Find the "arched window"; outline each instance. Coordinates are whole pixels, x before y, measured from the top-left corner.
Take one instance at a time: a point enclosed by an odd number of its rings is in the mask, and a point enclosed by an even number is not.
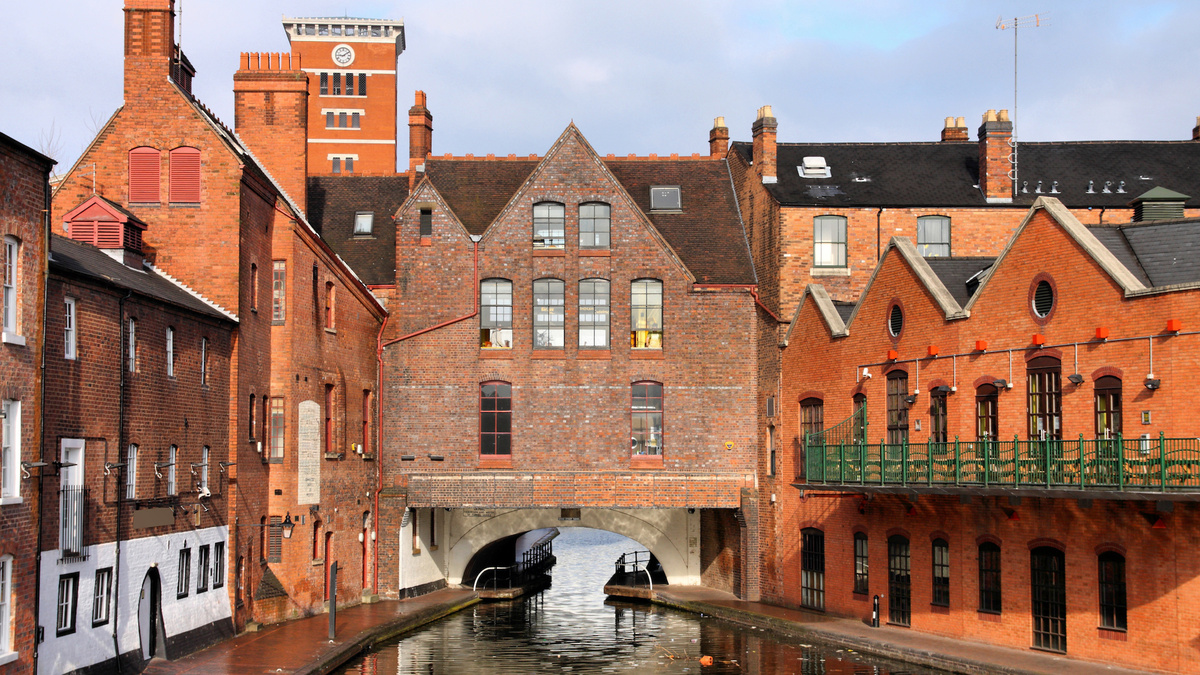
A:
[[[939,606],[948,607],[950,602],[950,572],[949,549],[948,543],[945,539],[937,538],[932,541],[932,591],[931,604]]]
[[[129,153],[129,172],[128,199],[130,203],[160,203],[160,193],[161,155],[159,150],[149,147],[133,148]]]
[[[853,443],[866,443],[867,422],[866,421],[866,411],[867,397],[862,392],[854,395],[852,400],[855,417],[853,424]]]
[[[661,349],[663,340],[663,286],[661,281],[649,279],[634,280],[631,289],[631,347],[637,349]]]
[[[504,382],[486,382],[480,385],[480,454],[487,456],[495,455],[506,456],[511,455],[512,395],[511,384]]]
[[[13,556],[7,554],[0,556],[0,653],[8,653],[13,651],[13,646],[11,626],[12,622],[12,578]]]
[[[610,244],[610,205],[603,203],[586,203],[579,206],[579,245],[581,249],[608,249]]]
[[[533,296],[533,349],[563,349],[565,340],[565,283],[557,279],[539,279],[534,281]]]
[[[1062,440],[1061,419],[1061,365],[1058,359],[1046,356],[1032,359],[1027,366],[1028,412],[1028,437],[1033,440]]]
[[[866,533],[856,532],[853,539],[854,549],[854,577],[853,592],[860,594],[869,594],[869,560],[868,537]]]
[[[484,349],[512,349],[512,282],[505,279],[487,279],[481,282],[480,295],[480,347]]]
[[[544,202],[533,205],[533,249],[562,249],[565,244],[565,208],[563,204],[551,202]]]
[[[201,154],[198,149],[191,147],[180,147],[170,151],[169,155],[170,165],[169,170],[170,174],[169,199],[170,203],[175,204],[183,203],[192,204],[201,202]]]
[[[1096,380],[1094,387],[1095,415],[1095,431],[1097,439],[1115,439],[1122,431],[1122,382],[1118,377],[1106,376]]]
[[[908,439],[908,433],[907,372],[897,369],[888,373],[887,378],[887,443],[892,444],[902,444]]]
[[[998,390],[994,385],[985,384],[978,387],[976,393],[976,437],[978,441],[986,441],[995,442],[998,438]]]
[[[609,337],[610,309],[610,283],[603,279],[587,279],[579,282],[579,306],[578,311],[579,333],[578,343],[580,348],[599,349],[606,349],[610,348]]]
[[[1100,626],[1107,629],[1123,631],[1127,629],[1125,562],[1124,556],[1113,551],[1107,551],[1098,556],[1098,568],[1100,619]]]
[[[662,455],[664,443],[663,432],[663,385],[657,382],[637,382],[632,385],[631,420],[632,455]]]
[[[1066,640],[1066,612],[1065,555],[1061,550],[1051,547],[1039,547],[1031,551],[1031,604],[1033,624],[1033,647],[1038,648],[1065,652],[1067,647]]]
[[[1001,548],[993,542],[982,542],[978,548],[979,588],[979,612],[1000,614],[1002,608],[1001,597]]]
[[[894,535],[888,538],[888,587],[889,623],[901,625],[910,625],[911,619],[911,560],[909,539],[901,535]]]
[[[823,400],[818,398],[807,398],[800,401],[799,408],[800,416],[799,423],[801,435],[801,440],[805,438],[806,434],[814,434],[823,431]]]
[[[824,535],[821,530],[813,528],[805,528],[801,532],[801,606],[824,611],[825,581],[825,566]]]

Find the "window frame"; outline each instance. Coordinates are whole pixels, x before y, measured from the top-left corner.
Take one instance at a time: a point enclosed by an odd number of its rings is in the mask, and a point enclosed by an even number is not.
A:
[[[190,592],[191,562],[191,548],[181,548],[178,555],[177,568],[177,599],[181,599],[187,597]]]
[[[536,250],[560,250],[565,249],[566,229],[565,204],[548,200],[533,204],[532,213],[532,247]]]
[[[777,450],[776,427],[773,425],[767,425],[767,440],[768,476],[775,476],[777,473]]]
[[[250,278],[249,282],[250,300],[250,312],[257,313],[259,296],[258,287],[258,269],[257,264],[252,262],[250,266]]]
[[[905,399],[908,395],[907,383],[908,373],[903,370],[897,369],[889,372],[886,377],[887,393],[887,415],[886,419],[887,441],[889,445],[899,445],[908,441],[909,425],[909,407]]]
[[[998,410],[999,392],[998,388],[991,384],[984,384],[977,387],[975,399],[976,405],[975,424],[977,442],[987,442],[994,443],[998,441]]]
[[[268,461],[280,464],[284,459],[286,439],[285,434],[285,406],[283,397],[270,397],[270,429],[268,441],[269,445],[268,452]]]
[[[905,535],[895,534],[888,537],[888,624],[910,626],[912,619],[912,560],[910,540]]]
[[[285,260],[274,260],[272,271],[272,323],[281,324],[286,321],[286,294],[287,284]]]
[[[932,580],[931,591],[931,605],[945,607],[950,607],[950,562],[949,545],[946,539],[939,537],[933,540],[931,546]]]
[[[175,378],[174,360],[175,362],[174,345],[174,334],[175,332],[173,327],[168,326],[165,330],[165,361],[167,378]]]
[[[926,215],[917,217],[917,249],[922,257],[950,257],[952,253],[952,240],[951,217],[942,215]],[[944,226],[944,232],[945,240],[930,241],[928,226],[934,224]],[[930,253],[931,247],[944,247],[944,252]]]
[[[370,448],[371,440],[371,430],[370,425],[372,418],[372,392],[368,389],[363,389],[362,417],[362,440],[360,448],[360,455],[364,457],[371,454]]]
[[[268,563],[278,563],[282,562],[282,527],[283,517],[276,515],[272,515],[268,517],[267,538],[267,552],[266,559]]]
[[[854,574],[853,593],[866,595],[870,593],[869,580],[869,536],[864,532],[854,532],[853,538],[854,556]]]
[[[816,528],[803,528],[801,534],[801,606],[810,609],[823,612],[825,608],[825,577],[826,569],[824,532]]]
[[[814,216],[813,223],[813,268],[844,269],[848,267],[848,220],[846,216],[830,214]],[[826,251],[821,246],[828,247]],[[840,251],[840,264],[838,261]],[[824,238],[828,236],[833,238]]]
[[[418,210],[418,235],[423,238],[432,236],[433,225],[432,208],[422,208]]]
[[[373,220],[375,215],[373,211],[356,211],[353,230],[353,236],[360,237],[364,237],[373,236]]]
[[[325,330],[330,331],[336,331],[336,286],[332,280],[325,283],[324,323]]]
[[[1094,381],[1094,413],[1096,438],[1105,440],[1114,439],[1122,432],[1122,395],[1123,383],[1120,378],[1113,376],[1103,376]]]
[[[929,442],[943,444],[948,443],[948,397],[946,393],[934,392],[930,394],[930,406],[929,411],[930,421]]]
[[[513,317],[513,284],[511,280],[500,278],[491,278],[480,281],[480,321],[479,325],[480,335],[479,349],[489,349],[508,350],[512,349],[513,335],[512,331]],[[499,304],[506,296],[508,304]],[[508,344],[496,344],[504,341]]]
[[[225,584],[225,541],[220,541],[213,544],[213,568],[212,589],[223,588]]]
[[[204,445],[201,452],[200,475],[200,488],[203,490],[208,490],[209,486],[209,470],[210,448],[208,445]]]
[[[130,317],[127,322],[127,350],[128,372],[136,374],[137,356],[136,328],[137,322],[136,318]]]
[[[632,350],[661,350],[665,341],[664,318],[664,284],[660,279],[640,278],[631,281],[630,300],[631,319],[630,326],[630,346]],[[658,304],[653,304],[656,296]]]
[[[59,575],[56,605],[56,623],[55,627],[56,637],[59,637],[76,633],[79,583],[79,571]],[[69,595],[64,595],[65,589]]]
[[[335,442],[336,430],[335,414],[336,398],[336,389],[334,384],[326,384],[325,387],[324,397],[323,450],[324,455],[331,455],[335,453],[337,446]]]
[[[651,381],[639,381],[631,384],[630,414],[631,442],[631,455],[635,457],[660,457],[664,454],[665,444],[665,388],[661,382]],[[658,422],[657,433],[654,426],[655,414]],[[639,387],[643,388],[643,395],[639,396]],[[642,406],[638,407],[641,400]]]
[[[208,592],[211,572],[210,544],[199,545],[197,552],[197,573],[196,594]]]
[[[6,655],[14,652],[12,644],[12,617],[13,611],[12,572],[14,557],[10,554],[2,554],[0,558],[0,655]]]
[[[565,350],[566,298],[566,283],[560,279],[547,277],[534,280],[533,284],[532,323],[532,341],[534,350]]]
[[[577,319],[578,327],[578,349],[611,350],[611,281],[600,278],[591,278],[579,280]],[[589,335],[591,339],[585,341],[585,335]],[[585,303],[585,299],[590,299],[591,303]],[[604,292],[599,292],[602,285]]]
[[[584,250],[608,250],[611,245],[611,205],[604,202],[584,202],[579,205],[578,210],[579,232],[579,249]],[[603,215],[596,215],[597,207],[603,207],[604,211]],[[585,216],[585,209],[590,209],[591,213]],[[602,235],[604,243],[598,243]],[[597,227],[602,223],[602,229]]]
[[[1002,548],[994,542],[986,541],[979,544],[977,549],[979,580],[979,605],[977,611],[983,613],[1002,614]]]
[[[132,443],[127,446],[126,453],[126,458],[124,496],[126,501],[135,501],[137,497],[137,461],[139,452],[139,448],[137,444]]]
[[[16,399],[5,399],[0,402],[0,409],[4,414],[4,418],[0,420],[0,504],[18,503],[22,500],[20,488],[20,475],[19,468],[22,456],[21,419],[21,401]]]
[[[200,383],[202,387],[206,387],[208,383],[208,341],[207,337],[201,337],[200,362]]]
[[[479,456],[484,457],[512,457],[512,426],[513,400],[511,383],[503,381],[488,381],[480,383],[479,404]],[[507,452],[500,452],[501,438],[506,438]],[[494,415],[490,431],[486,431],[488,415]],[[486,396],[488,387],[496,387],[493,396]],[[484,439],[491,436],[491,452],[487,451],[488,445]],[[502,420],[507,420],[507,431],[501,431]],[[507,400],[507,409],[500,408],[502,400]],[[495,401],[490,410],[484,401]]]
[[[1030,610],[1033,632],[1033,648],[1063,653],[1067,652],[1067,590],[1066,577],[1068,573],[1065,552],[1054,546],[1040,546],[1030,551]]]
[[[170,444],[168,451],[168,455],[167,494],[173,496],[178,494],[177,476],[176,469],[176,464],[178,460],[178,446],[174,444]]]
[[[1061,361],[1053,357],[1044,356],[1035,358],[1027,363],[1027,431],[1029,440],[1062,440],[1062,412]]]
[[[64,359],[69,360],[76,360],[78,356],[77,333],[77,299],[67,295],[64,299]]]
[[[798,406],[800,437],[802,443],[807,434],[819,433],[823,431],[823,399],[815,397],[808,397],[800,401]]]
[[[1128,630],[1126,560],[1125,556],[1115,551],[1103,551],[1097,557],[1098,574],[1097,579],[1099,598],[1099,628],[1106,630],[1124,632]]]
[[[0,329],[5,335],[6,342],[9,335],[19,335],[18,329],[20,304],[19,300],[20,288],[20,254],[21,242],[17,238],[7,234],[3,239],[3,259],[0,263],[0,283],[3,289],[2,307],[0,307]]]

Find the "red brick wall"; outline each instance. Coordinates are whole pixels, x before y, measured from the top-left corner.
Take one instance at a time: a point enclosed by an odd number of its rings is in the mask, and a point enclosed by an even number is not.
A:
[[[242,53],[240,68],[234,75],[235,126],[240,137],[296,204],[306,205],[306,185],[308,150],[308,81],[297,56],[277,53]]]
[[[701,579],[704,586],[736,594],[740,587],[741,558],[740,529],[733,511],[728,509],[702,509],[701,514],[701,530],[700,553]]]

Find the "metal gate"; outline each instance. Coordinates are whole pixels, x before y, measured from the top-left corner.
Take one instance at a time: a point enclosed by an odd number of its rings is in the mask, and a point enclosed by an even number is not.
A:
[[[909,540],[905,537],[898,534],[888,538],[888,569],[889,589],[888,593],[889,623],[910,626],[911,616],[911,561]]]
[[[1031,579],[1033,634],[1033,647],[1061,652],[1066,652],[1065,558],[1063,551],[1050,547],[1038,547],[1031,552]]]

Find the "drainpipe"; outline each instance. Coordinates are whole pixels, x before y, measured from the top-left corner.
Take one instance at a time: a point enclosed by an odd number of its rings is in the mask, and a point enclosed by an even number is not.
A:
[[[52,240],[51,213],[51,193],[48,177],[44,185],[44,203],[45,255],[41,261],[42,266],[43,300],[42,306],[43,314],[42,328],[43,336],[41,349],[39,406],[45,409],[45,382],[46,360],[45,338],[46,328],[46,309],[49,305],[49,259]],[[43,513],[43,479],[39,468],[37,487],[36,505],[33,513],[37,514],[37,529],[35,559],[34,610],[34,632],[33,671],[37,673],[37,664],[39,653],[39,644],[37,640],[37,628],[40,624],[40,592],[43,537],[41,520]],[[38,455],[41,459],[45,459],[46,430],[44,414],[40,414],[40,450]]]
[[[118,635],[119,619],[118,621],[120,590],[121,506],[124,502],[123,483],[118,478],[116,512],[113,597],[117,600],[113,603],[112,630],[114,653],[117,664],[118,673],[123,672],[120,655]],[[119,300],[119,332],[121,337],[118,344],[119,384],[119,417],[117,459],[120,460],[125,447],[125,374],[127,366],[124,351],[127,338],[125,331],[126,323],[124,312],[124,304],[132,295],[133,291],[129,290],[127,295]],[[130,469],[126,466],[125,471]]]
[[[877,253],[876,257],[877,263],[881,256],[881,215],[884,209],[883,207],[879,207],[877,211]]]
[[[390,314],[386,317],[377,337],[377,354],[379,387],[378,404],[378,431],[377,435],[379,447],[378,453],[378,480],[374,503],[375,515],[374,529],[378,530],[379,493],[383,485],[383,474],[382,467],[384,390],[383,385],[383,350],[388,346],[431,331],[477,316],[479,309],[479,301],[478,244],[483,235],[470,235],[473,245],[473,284],[472,289],[473,309],[470,313],[400,337],[384,342],[383,335]],[[377,539],[374,548],[374,559],[373,582],[378,592],[378,556],[379,548]]]

